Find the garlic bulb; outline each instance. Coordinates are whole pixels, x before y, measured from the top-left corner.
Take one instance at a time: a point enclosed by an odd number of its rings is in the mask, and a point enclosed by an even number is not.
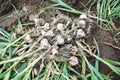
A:
[[[29,17],[29,21],[32,21],[37,18],[37,15],[30,14]]]
[[[64,38],[60,35],[55,36],[57,37],[56,40],[57,38],[57,43],[60,45],[65,43],[64,40]]]
[[[43,36],[47,35],[45,34],[47,33],[43,30],[41,30],[42,37]]]
[[[18,27],[16,28],[15,29],[15,33],[18,34],[22,34],[24,32],[23,29],[23,28]]]
[[[24,41],[26,43],[31,43],[32,41],[31,36],[29,34],[25,36]]]
[[[88,16],[84,13],[80,15],[79,19],[86,19],[87,17]]]
[[[52,30],[48,30],[50,31],[46,32],[45,36],[51,36],[51,37],[55,36],[55,35]]]
[[[79,20],[78,25],[79,27],[84,28],[86,27],[86,23],[85,20]]]
[[[40,47],[43,49],[46,49],[50,47],[51,46],[46,38],[45,38],[43,39],[42,39],[40,43]]]
[[[35,27],[41,27],[41,24],[42,26],[45,22],[44,19],[40,18],[36,18],[34,19]]]
[[[72,46],[72,44],[66,44],[65,47],[66,49],[70,49]]]
[[[78,29],[77,32],[77,37],[85,37],[86,36],[85,32],[81,29]]]
[[[39,25],[39,19],[37,18],[34,19],[35,27],[38,27]]]
[[[57,25],[57,29],[62,32],[63,30],[64,32],[64,25],[62,23],[58,23]]]
[[[79,62],[78,63],[78,58],[74,56],[73,56],[69,58],[69,64],[71,64],[73,66],[77,65]]]
[[[67,40],[68,42],[72,40],[72,38],[69,34],[67,37]]]
[[[74,55],[77,53],[78,49],[76,46],[72,46],[71,49],[71,53]]]
[[[49,23],[45,23],[43,27],[45,31],[46,30],[49,30],[50,28],[50,24]]]
[[[52,52],[53,55],[58,54],[58,51],[55,47],[54,49],[53,47]]]

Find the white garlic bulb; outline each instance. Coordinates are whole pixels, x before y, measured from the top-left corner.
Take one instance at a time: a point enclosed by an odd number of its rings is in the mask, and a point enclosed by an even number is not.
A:
[[[50,47],[51,46],[46,38],[45,38],[43,39],[42,39],[40,43],[40,47],[43,49],[46,49]]]
[[[69,64],[73,66],[76,66],[79,62],[78,63],[78,58],[74,56],[73,56],[69,58]]]
[[[77,37],[85,37],[86,36],[85,32],[81,29],[78,29],[77,32]]]
[[[69,44],[65,45],[66,50],[67,49],[70,49],[72,46],[72,44]]]
[[[23,28],[18,27],[16,28],[15,29],[15,33],[18,34],[22,34],[24,32],[23,29]]]
[[[55,36],[55,35],[52,30],[48,30],[50,31],[46,32],[45,36],[51,36],[51,37]]]
[[[54,49],[53,47],[52,52],[53,55],[58,54],[58,51],[55,47]]]
[[[45,31],[46,30],[49,30],[50,28],[50,24],[49,23],[45,23],[43,27]]]
[[[32,41],[31,36],[29,34],[25,36],[24,41],[26,43],[31,43]]]
[[[58,45],[59,44],[60,45],[65,43],[64,39],[61,35],[57,35],[56,37]]]
[[[47,35],[45,34],[47,33],[43,30],[41,30],[42,37],[43,36]]]
[[[43,25],[45,23],[43,19],[41,18],[36,18],[34,19],[35,27],[40,27],[40,25]]]
[[[78,50],[79,49],[75,46],[72,46],[71,49],[72,54],[76,54]]]
[[[37,16],[32,14],[30,14],[29,17],[29,21],[32,21],[37,18]]]
[[[39,25],[39,19],[37,18],[35,18],[34,21],[36,27],[40,26]]]
[[[84,28],[86,27],[86,23],[85,20],[79,20],[78,25],[79,27]]]
[[[67,41],[71,41],[72,39],[72,38],[69,34],[67,37]]]
[[[60,31],[64,31],[64,25],[62,23],[58,23],[57,25],[57,29]]]
[[[87,17],[88,16],[84,13],[80,15],[79,19],[86,19]]]

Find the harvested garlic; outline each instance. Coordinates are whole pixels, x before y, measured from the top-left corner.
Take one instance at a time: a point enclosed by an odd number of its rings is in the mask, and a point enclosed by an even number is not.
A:
[[[34,21],[36,27],[40,26],[39,25],[39,19],[35,18]]]
[[[24,32],[22,28],[19,27],[15,28],[16,35],[17,34],[22,34]]]
[[[72,66],[76,66],[79,62],[78,63],[78,58],[74,56],[73,56],[69,58],[69,64]]]
[[[43,27],[45,31],[46,30],[49,30],[50,28],[50,24],[49,23],[45,23]]]
[[[76,46],[72,46],[71,49],[72,54],[75,55],[77,53],[78,49]]]
[[[85,32],[81,29],[80,29],[78,30],[77,31],[77,37],[85,37],[86,36]]]
[[[55,47],[54,49],[53,47],[52,52],[53,55],[58,54],[58,51]]]
[[[65,43],[64,40],[64,38],[60,35],[55,36],[57,37],[57,43],[60,45]]]
[[[37,18],[37,15],[30,14],[29,17],[29,21],[32,21]]]
[[[84,28],[86,27],[86,23],[85,20],[79,20],[78,25],[79,27]]]
[[[62,23],[58,23],[57,25],[57,29],[62,32],[63,30],[64,32],[64,25]]]
[[[45,38],[43,39],[42,39],[40,43],[40,47],[43,49],[46,49],[50,47],[51,46],[46,38]]]
[[[84,13],[80,15],[79,19],[86,19],[87,17],[88,16]]]
[[[26,43],[31,43],[32,41],[31,36],[29,34],[25,36],[24,41]]]
[[[51,37],[55,36],[55,35],[52,30],[48,30],[50,31],[46,32],[45,36],[51,36]]]
[[[43,25],[45,23],[43,19],[41,18],[37,19],[39,18],[36,18],[34,19],[35,27],[40,27],[40,25]]]
[[[47,35],[45,34],[47,33],[43,30],[41,30],[42,37],[43,36]]]
[[[69,34],[67,37],[67,40],[68,42],[72,40],[72,38]]]

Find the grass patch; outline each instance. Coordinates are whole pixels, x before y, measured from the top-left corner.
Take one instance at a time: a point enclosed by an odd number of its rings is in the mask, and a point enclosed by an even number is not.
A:
[[[109,21],[106,26],[108,28],[112,28],[116,30],[118,29],[116,28],[114,23],[113,20],[118,19],[120,19],[120,1],[118,0],[104,0],[106,1],[100,0],[96,0],[97,6],[97,17],[102,18],[100,19],[104,19]],[[101,20],[100,22],[99,20],[98,23],[102,24]]]

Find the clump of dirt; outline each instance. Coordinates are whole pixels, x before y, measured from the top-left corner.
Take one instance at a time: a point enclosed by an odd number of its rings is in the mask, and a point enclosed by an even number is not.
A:
[[[18,5],[16,4],[19,3],[19,0],[0,0],[0,16],[1,16],[10,12],[13,8],[13,6],[11,4],[15,5],[14,6]]]
[[[29,15],[32,14],[38,13],[39,9],[38,8],[39,6],[35,4],[38,4],[38,2],[29,0],[25,1],[25,2],[17,0],[2,0],[0,3],[1,4],[0,7],[0,16],[1,14],[0,18],[2,22],[0,23],[0,27],[1,27],[9,31],[10,31],[12,27],[18,24],[18,20],[19,18],[21,22],[24,23],[28,22]],[[23,11],[22,10],[24,7],[24,5],[27,10],[27,13],[26,13]],[[15,8],[12,6],[13,4],[16,8],[18,12],[16,12]],[[7,19],[8,16],[12,16],[8,18]],[[7,8],[8,7],[10,8]]]

